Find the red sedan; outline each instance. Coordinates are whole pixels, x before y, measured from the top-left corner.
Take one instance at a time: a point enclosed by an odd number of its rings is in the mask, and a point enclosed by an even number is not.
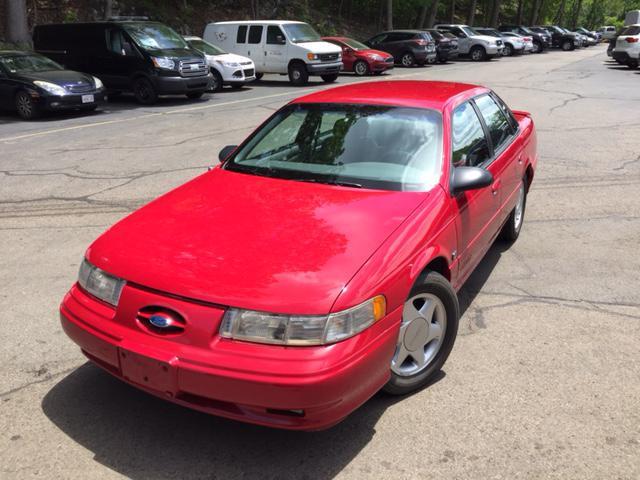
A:
[[[366,45],[353,39],[345,37],[323,37],[322,40],[339,45],[342,49],[342,59],[344,67],[344,71],[353,72],[359,76],[363,76],[373,74],[380,74],[386,71],[394,68],[394,57],[388,53],[378,50],[372,49]]]
[[[132,385],[182,405],[221,416],[276,427],[307,430],[324,429],[340,421],[381,389],[396,395],[410,392],[427,384],[442,367],[454,345],[460,312],[456,293],[499,235],[513,243],[522,229],[527,192],[533,179],[537,160],[535,127],[528,113],[510,110],[496,94],[484,87],[457,83],[399,81],[356,84],[322,91],[297,99],[280,109],[241,144],[223,149],[221,164],[136,211],[105,232],[86,251],[77,282],[63,300],[60,310],[63,329],[91,361]]]

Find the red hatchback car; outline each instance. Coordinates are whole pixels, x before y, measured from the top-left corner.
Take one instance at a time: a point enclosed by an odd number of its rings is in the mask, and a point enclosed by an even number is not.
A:
[[[441,369],[453,346],[458,327],[459,307],[456,294],[499,234],[510,242],[518,237],[537,160],[535,127],[528,113],[512,111],[488,88],[460,83],[397,81],[363,83],[325,90],[294,100],[274,114],[240,145],[224,148],[220,165],[146,205],[109,229],[90,246],[80,268],[79,278],[59,307],[63,329],[92,362],[140,389],[188,407],[237,420],[290,429],[318,430],[339,422],[381,389],[397,395],[423,387]]]
[[[322,37],[323,40],[340,46],[342,50],[343,71],[352,72],[359,76],[363,76],[373,74],[377,75],[394,68],[394,57],[388,53],[378,50],[373,49],[362,43],[350,38],[344,37]]]

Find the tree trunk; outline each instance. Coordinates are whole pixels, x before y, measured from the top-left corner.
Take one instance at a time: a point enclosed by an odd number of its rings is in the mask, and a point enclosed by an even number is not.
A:
[[[393,30],[393,0],[387,0],[386,13],[386,29],[389,30]]]
[[[30,43],[31,40],[29,32],[27,14],[26,0],[6,0],[6,25],[5,23],[7,41],[13,43]]]
[[[427,1],[425,0],[424,0],[422,5],[420,9],[420,11],[416,25],[416,28],[420,29],[425,28],[425,24],[427,15],[429,9],[429,5]]]
[[[450,6],[449,19],[449,23],[455,23],[455,9],[456,5],[454,4],[456,3],[455,0],[450,0]]]
[[[427,26],[428,28],[432,28],[436,21],[438,10],[439,0],[432,0],[429,11]]]
[[[531,12],[530,22],[529,22],[531,26],[535,26],[537,23],[541,4],[541,0],[534,0],[534,1]]]
[[[579,20],[581,13],[583,1],[581,0],[575,0],[574,3],[574,7],[572,19],[571,23],[573,31],[577,28]]]
[[[518,0],[517,16],[516,21],[517,24],[520,25],[523,23],[524,5],[524,0]]]
[[[489,27],[494,27],[494,28],[498,26],[498,21],[500,12],[501,4],[501,0],[494,0],[491,18]]]
[[[475,20],[475,16],[477,4],[477,0],[470,0],[469,8],[467,18],[467,23],[469,26],[473,26]]]
[[[555,24],[560,25],[564,24],[564,18],[565,12],[566,0],[561,0],[555,19]]]
[[[113,16],[113,0],[105,0],[104,11],[104,19],[106,20]]]

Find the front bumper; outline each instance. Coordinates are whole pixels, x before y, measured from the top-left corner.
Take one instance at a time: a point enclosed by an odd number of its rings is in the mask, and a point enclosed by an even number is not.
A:
[[[322,63],[306,64],[309,75],[323,75],[338,74],[343,69],[343,65],[342,61],[338,61],[340,62]]]
[[[151,76],[154,87],[159,95],[177,95],[186,94],[194,92],[203,92],[209,89],[213,74],[209,73],[208,74],[195,77],[165,76],[159,75],[152,77]]]
[[[394,68],[394,61],[392,57],[390,62],[389,62],[382,60],[370,61],[369,63],[369,67],[372,72],[383,72]]]
[[[50,111],[69,110],[85,108],[92,108],[102,103],[106,100],[105,90],[97,90],[79,94],[71,94],[62,96],[44,95],[38,95],[36,102],[41,109]],[[86,101],[88,96],[93,96],[93,101]],[[82,100],[84,96],[85,101]]]
[[[485,47],[486,52],[488,56],[498,56],[503,55],[504,46],[494,46],[490,45]]]
[[[63,329],[90,360],[111,374],[151,394],[200,411],[242,421],[280,428],[302,430],[321,430],[336,424],[376,393],[387,381],[390,375],[390,361],[395,348],[402,310],[401,306],[360,334],[333,345],[313,347],[289,347],[255,344],[224,339],[217,335],[220,320],[224,310],[218,307],[171,298],[129,285],[124,287],[117,311],[87,294],[76,285],[65,297],[60,307],[60,317]],[[191,329],[177,337],[162,337],[148,333],[136,324],[136,312],[142,305],[164,305],[181,313]]]

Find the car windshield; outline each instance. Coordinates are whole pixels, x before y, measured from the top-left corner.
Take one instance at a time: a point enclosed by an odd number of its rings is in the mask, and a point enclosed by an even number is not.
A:
[[[349,39],[343,39],[343,43],[354,50],[364,50],[369,49],[369,47],[362,43],[356,40],[347,38]]]
[[[283,27],[289,38],[292,43],[299,43],[321,41],[320,35],[309,25],[304,23],[294,24],[284,24]]]
[[[483,35],[487,35],[496,37],[500,37],[501,36],[500,33],[495,30],[491,29],[477,29],[479,30],[474,30],[478,33]]]
[[[461,29],[469,36],[478,35],[478,33],[473,29],[469,27],[462,27]]]
[[[197,40],[187,40],[188,44],[195,49],[208,55],[220,55],[228,53],[218,47],[211,44],[203,40],[199,39]]]
[[[4,68],[11,73],[32,72],[40,72],[58,70],[63,70],[63,67],[46,57],[32,54],[33,55],[16,55],[0,56],[0,62],[4,67]]]
[[[162,24],[148,23],[141,23],[137,24],[123,24],[123,28],[131,35],[136,43],[141,47],[147,50],[178,49],[185,49],[189,47],[185,41],[181,36],[168,26]]]
[[[520,29],[523,33],[531,35],[533,33],[535,33],[532,30],[527,27],[520,27]]]
[[[442,121],[440,113],[433,110],[388,106],[326,104],[295,104],[286,107],[277,113],[242,146],[225,165],[225,169],[252,174],[304,181],[388,190],[423,191],[431,188],[439,181],[442,158]]]

